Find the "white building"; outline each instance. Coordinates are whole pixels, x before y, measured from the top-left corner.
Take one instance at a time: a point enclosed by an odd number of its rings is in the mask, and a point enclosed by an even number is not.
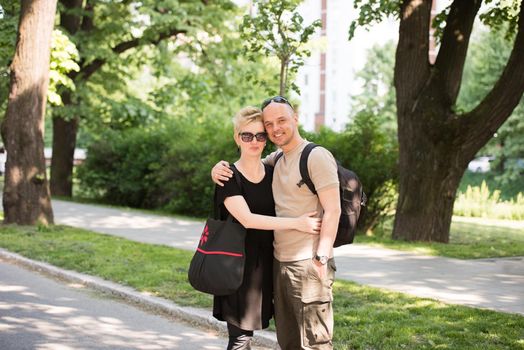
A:
[[[373,45],[386,43],[391,40],[398,41],[398,21],[391,19],[387,19],[367,30],[358,28],[352,40],[348,42],[348,33],[351,22],[358,17],[358,10],[354,9],[352,0],[304,0],[298,9],[304,20],[304,24],[308,25],[319,18],[323,21],[322,30],[317,32],[311,42],[311,57],[307,59],[304,66],[299,70],[296,82],[300,89],[300,95],[292,96],[294,100],[299,100],[299,113],[301,125],[307,130],[314,130],[322,124],[340,132],[349,121],[351,102],[352,96],[357,95],[361,90],[363,82],[356,79],[356,73],[362,69],[367,57],[367,52]],[[450,0],[433,0],[433,15],[442,10],[449,4]],[[240,5],[249,4],[250,0],[235,0]],[[434,59],[435,50],[429,56]]]
[[[383,44],[389,41],[398,42],[398,21],[391,19],[387,19],[367,30],[358,28],[352,40],[348,41],[349,24],[358,17],[358,10],[354,9],[352,0],[305,0],[299,9],[306,25],[321,17],[323,24],[322,31],[318,33],[315,40],[321,44],[313,45],[314,49],[311,56],[300,70],[296,82],[300,89],[300,95],[295,97],[300,101],[300,121],[306,130],[315,130],[322,124],[338,131],[342,130],[349,121],[352,96],[357,95],[361,90],[363,82],[356,79],[356,73],[363,68],[367,57],[367,51],[376,44]],[[435,15],[449,5],[450,0],[434,0],[432,14]],[[436,49],[431,35],[430,51],[429,55],[430,61],[434,61],[436,54]]]
[[[300,102],[300,122],[306,130],[313,130],[320,125],[325,125],[335,130],[341,130],[349,120],[351,96],[357,94],[361,88],[362,82],[356,81],[355,74],[364,66],[367,50],[377,43],[384,43],[390,40],[398,40],[398,23],[389,19],[375,26],[369,31],[358,29],[353,39],[348,42],[348,33],[351,22],[358,16],[358,12],[353,7],[353,1],[343,0],[307,0],[298,8],[306,23],[310,23],[316,19],[321,18],[322,12],[325,8],[322,31],[318,33],[312,44],[313,48],[311,56],[299,71],[296,82],[300,89],[300,96],[296,96]]]

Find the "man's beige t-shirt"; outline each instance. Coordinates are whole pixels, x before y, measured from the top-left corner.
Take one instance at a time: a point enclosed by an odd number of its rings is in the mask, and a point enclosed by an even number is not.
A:
[[[301,180],[299,165],[302,151],[309,142],[305,141],[292,150],[284,154],[278,161],[275,167],[272,186],[276,212],[277,217],[297,217],[309,212],[316,211],[319,217],[323,217],[323,210],[317,195],[313,194],[305,184],[297,185]],[[312,258],[315,254],[318,246],[319,236],[295,230],[275,230],[274,237],[274,255],[277,260],[283,262],[297,261]],[[332,155],[326,148],[316,147],[311,152],[308,158],[308,172],[317,192],[339,186],[336,161]],[[269,164],[273,164],[275,152],[267,158]],[[329,256],[333,256],[332,250]]]

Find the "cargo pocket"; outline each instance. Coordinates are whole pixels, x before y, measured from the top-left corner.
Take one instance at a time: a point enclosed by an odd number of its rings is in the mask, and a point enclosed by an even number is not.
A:
[[[333,331],[332,303],[329,301],[316,301],[318,302],[303,303],[303,321],[304,337],[303,342],[305,346],[309,347],[314,345],[331,343]]]
[[[334,263],[332,259],[328,262],[328,272],[325,279],[321,280],[313,266],[314,262],[310,261],[306,269],[307,273],[305,274],[302,286],[302,304],[303,342],[305,346],[310,346],[330,343],[333,335],[332,291],[332,287],[334,279]]]

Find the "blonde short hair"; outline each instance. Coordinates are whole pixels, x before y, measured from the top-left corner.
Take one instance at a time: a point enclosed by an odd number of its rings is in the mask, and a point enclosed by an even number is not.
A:
[[[251,106],[243,108],[234,116],[232,120],[235,132],[235,133],[239,132],[241,127],[250,123],[259,121],[262,122],[262,112],[259,108]]]

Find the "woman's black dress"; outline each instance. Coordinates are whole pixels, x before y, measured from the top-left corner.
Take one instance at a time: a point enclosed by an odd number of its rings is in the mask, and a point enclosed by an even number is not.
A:
[[[247,229],[245,250],[246,258],[243,283],[234,294],[227,296],[214,296],[213,316],[222,321],[226,321],[244,330],[254,330],[267,328],[273,315],[273,289],[272,274],[273,252],[273,231]],[[217,187],[217,199],[221,204],[228,196],[243,195],[252,213],[271,216],[275,216],[275,209],[272,188],[273,168],[265,164],[265,176],[261,182],[254,184],[241,175],[242,194],[234,178],[227,181],[223,187]],[[221,211],[226,215],[221,219],[226,219],[228,212],[222,203]]]

